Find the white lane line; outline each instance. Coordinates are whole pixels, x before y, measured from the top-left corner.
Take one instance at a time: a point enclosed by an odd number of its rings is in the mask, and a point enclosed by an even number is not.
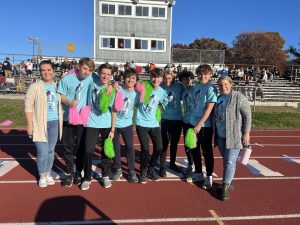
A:
[[[123,224],[146,223],[159,223],[182,222],[203,222],[216,221],[216,219],[211,217],[186,217],[180,218],[159,218],[137,219],[128,219],[104,220],[82,221],[73,221],[51,222],[33,222],[35,223],[29,222],[7,223],[0,223],[0,225],[54,225],[58,225],[81,224]],[[259,220],[268,220],[283,219],[296,218],[300,218],[300,214],[280,214],[278,215],[270,215],[248,216],[237,216],[223,217],[219,217],[220,220],[225,221],[236,221]]]
[[[237,178],[234,178],[234,181],[242,181],[247,180],[245,181],[256,180],[280,180],[278,181],[287,180],[300,180],[300,177],[241,177]],[[36,185],[37,181],[35,180],[21,180],[17,181],[11,180],[7,180],[5,181],[0,181],[0,184],[30,184],[35,183]],[[181,182],[183,181],[180,177],[176,178],[171,177],[173,178],[167,178],[161,179],[157,181],[148,181],[151,182],[159,183],[164,182]],[[128,182],[126,179],[122,178],[118,181],[112,181],[115,182]],[[217,181],[222,181],[222,178],[215,178],[212,180]],[[98,182],[101,180],[92,179],[91,182]],[[56,183],[60,183],[62,181],[58,179],[55,180]]]
[[[284,175],[278,172],[274,171],[269,168],[268,168],[263,165],[258,161],[254,159],[250,159],[247,165],[246,166],[252,173],[258,176],[260,175],[267,176],[284,176]]]
[[[255,144],[251,144],[251,146],[256,145],[257,146],[264,147],[264,145],[257,143],[253,143]]]
[[[298,157],[292,157],[285,155],[283,155],[283,157],[286,161],[290,162],[294,162],[295,163],[300,164],[300,158]]]

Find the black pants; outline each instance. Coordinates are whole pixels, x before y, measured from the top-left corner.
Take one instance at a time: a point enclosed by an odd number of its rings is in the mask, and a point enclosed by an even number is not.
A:
[[[142,170],[140,171],[147,170],[148,165],[149,163],[149,168],[153,169],[155,166],[162,150],[162,143],[161,132],[160,127],[150,128],[140,126],[136,126],[137,132],[137,133],[141,147],[141,164],[140,168]],[[153,152],[151,158],[151,160],[149,160],[149,154],[150,148],[149,141],[149,137],[150,137],[153,144]]]
[[[166,159],[168,146],[170,142],[170,164],[175,164],[177,152],[177,147],[179,142],[182,129],[182,121],[180,120],[170,120],[162,119],[161,124],[161,131],[163,147],[162,151],[160,155],[160,168],[165,168]]]
[[[84,135],[82,144],[84,145],[84,153],[82,158],[83,158],[81,170],[85,171],[84,172],[84,180],[91,181],[92,166],[92,162],[93,156],[98,138],[100,132],[101,138],[101,142],[102,140],[101,146],[104,146],[104,142],[105,140],[108,136],[111,129],[112,128],[93,128],[88,127],[84,128]],[[102,147],[101,152],[101,161],[102,177],[106,177],[109,176],[111,169],[111,159],[107,157],[104,153],[104,149]]]
[[[66,167],[66,173],[72,175],[73,173],[75,159],[76,161],[76,170],[79,165],[80,168],[80,165],[83,159],[81,157],[84,150],[83,148],[80,148],[80,143],[81,141],[84,128],[80,125],[70,125],[69,123],[65,122],[64,121],[63,126],[62,142],[63,144],[63,154]]]
[[[194,161],[196,174],[197,173],[202,173],[202,163],[200,147],[201,147],[202,151],[205,161],[207,176],[211,176],[213,172],[214,164],[214,158],[212,148],[212,139],[213,129],[210,127],[202,127],[200,131],[197,135],[197,147],[193,149],[189,149],[189,150],[185,147],[187,152],[187,150],[191,152],[193,161]],[[184,123],[184,134],[186,134],[188,128],[193,128],[195,127],[190,124],[188,124]]]
[[[113,159],[113,163],[112,167],[114,170],[121,169],[121,154],[120,135],[123,138],[125,145],[127,156],[128,171],[134,171],[135,167],[135,157],[134,140],[133,125],[130,126],[122,128],[116,128],[115,130],[113,142],[114,146],[115,153],[115,157]]]

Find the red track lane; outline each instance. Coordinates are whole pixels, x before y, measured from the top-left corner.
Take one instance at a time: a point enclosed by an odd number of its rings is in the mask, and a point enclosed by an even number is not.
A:
[[[245,166],[238,164],[234,185],[235,189],[231,194],[231,199],[227,202],[223,202],[218,199],[222,173],[222,161],[217,150],[215,153],[215,173],[219,177],[215,177],[214,188],[209,191],[201,189],[199,183],[190,184],[180,180],[174,181],[175,178],[168,178],[158,182],[149,182],[145,185],[127,183],[123,177],[121,182],[114,182],[110,189],[105,189],[94,179],[88,191],[81,191],[78,187],[62,188],[58,180],[55,185],[42,189],[37,186],[36,182],[37,170],[35,160],[30,158],[35,157],[35,148],[25,135],[24,131],[12,131],[4,130],[0,136],[0,159],[7,158],[15,159],[20,165],[4,175],[0,177],[1,208],[0,213],[0,223],[22,223],[76,221],[91,221],[101,220],[105,221],[116,220],[130,224],[147,224],[145,219],[152,219],[152,224],[229,224],[234,225],[239,224],[270,224],[274,225],[285,224],[300,224],[300,197],[299,193],[300,179],[300,164],[289,159],[285,155],[291,157],[300,157],[300,131],[252,131],[252,143],[267,144],[263,147],[254,144],[252,158],[272,171],[280,173],[284,176],[271,177],[254,174],[251,165]],[[54,167],[55,172],[62,172],[64,168],[62,160],[56,160]],[[181,144],[178,156],[184,157],[185,153]],[[57,146],[57,156],[61,157],[61,146]],[[218,221],[212,214],[221,217]],[[170,222],[161,222],[167,218]],[[4,145],[6,144],[22,144],[20,145]],[[137,222],[137,218],[145,222]],[[282,218],[288,215],[292,218]],[[24,183],[15,183],[23,180]],[[153,219],[159,219],[155,223]],[[136,149],[140,149],[137,144]],[[135,168],[139,168],[138,163]]]

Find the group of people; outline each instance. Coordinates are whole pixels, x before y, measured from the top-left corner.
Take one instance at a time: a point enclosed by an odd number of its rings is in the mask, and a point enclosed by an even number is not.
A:
[[[73,183],[80,186],[83,191],[89,189],[91,183],[92,161],[96,145],[101,146],[101,154],[102,184],[105,189],[112,186],[112,180],[118,180],[122,175],[120,136],[124,141],[127,159],[129,182],[147,183],[148,178],[155,181],[167,176],[167,166],[175,172],[183,172],[188,182],[200,180],[204,189],[212,189],[213,181],[214,160],[212,144],[213,140],[221,153],[224,167],[221,200],[229,200],[229,190],[235,173],[237,157],[241,148],[245,145],[250,144],[251,112],[249,102],[243,94],[232,90],[232,79],[226,75],[218,80],[220,95],[217,97],[217,90],[210,82],[213,72],[209,65],[200,65],[196,71],[199,82],[194,83],[194,74],[190,71],[184,70],[179,75],[179,82],[175,82],[173,71],[156,68],[150,71],[150,81],[139,82],[138,72],[132,67],[124,71],[122,83],[110,84],[114,69],[109,63],[102,64],[96,71],[93,60],[83,57],[79,62],[78,69],[73,73],[65,75],[57,84],[53,82],[54,72],[53,64],[48,59],[39,63],[42,80],[36,82],[29,87],[25,100],[25,112],[28,124],[27,133],[36,145],[37,151],[37,162],[39,177],[38,186],[43,187],[56,183],[50,173],[53,165],[55,145],[58,139],[62,138],[66,178],[61,184],[66,187],[71,187]],[[176,163],[177,147],[182,131],[185,137],[188,129],[192,129],[197,138],[196,147],[192,149],[184,147],[188,162],[188,166],[184,171]],[[139,176],[135,170],[134,126],[141,146]],[[105,150],[105,143],[107,139],[112,140],[115,154],[113,158],[109,157]],[[202,170],[202,153],[205,159],[206,171],[206,176]],[[170,164],[166,164],[167,150],[170,144]],[[153,144],[153,150],[150,156],[150,150],[149,137]],[[154,170],[159,163],[159,171]]]

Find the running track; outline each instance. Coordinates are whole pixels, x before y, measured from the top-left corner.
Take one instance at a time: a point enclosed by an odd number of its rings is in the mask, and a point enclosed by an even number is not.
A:
[[[238,164],[236,176],[234,183],[235,189],[230,195],[231,199],[227,202],[223,202],[218,199],[218,193],[222,178],[222,161],[216,149],[215,154],[215,169],[213,189],[208,191],[201,189],[201,183],[197,182],[190,184],[185,182],[180,175],[170,171],[167,178],[157,182],[150,181],[146,184],[131,184],[126,181],[126,161],[123,156],[124,173],[121,180],[113,183],[111,189],[104,189],[96,179],[94,179],[89,190],[83,191],[74,185],[70,188],[61,187],[59,178],[63,178],[64,163],[61,159],[62,147],[60,143],[57,145],[54,172],[57,180],[56,185],[42,189],[37,186],[37,170],[35,160],[36,155],[34,146],[26,136],[23,129],[1,129],[0,134],[0,197],[1,206],[0,215],[0,225],[5,224],[125,224],[226,224],[234,225],[247,224],[295,225],[300,223],[300,131],[253,131],[251,141],[254,145],[252,157],[247,167]],[[184,168],[186,163],[182,139],[179,148],[177,164]],[[135,136],[136,149],[138,154],[140,146]],[[95,167],[95,178],[98,178],[99,168]],[[98,165],[97,152],[94,163]],[[135,168],[139,168],[138,159]]]

